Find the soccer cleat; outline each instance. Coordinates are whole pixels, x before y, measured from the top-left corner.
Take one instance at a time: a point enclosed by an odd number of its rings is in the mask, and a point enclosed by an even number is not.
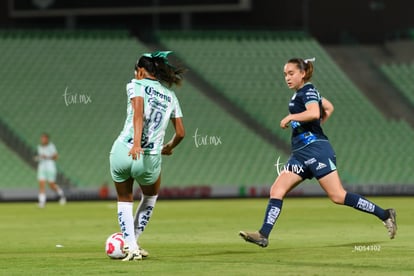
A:
[[[253,243],[261,247],[267,247],[268,245],[268,239],[260,234],[257,230],[257,232],[248,232],[240,231],[239,234],[244,240],[248,242]]]
[[[149,255],[148,251],[144,250],[146,249],[140,248],[139,249],[140,253],[144,259],[145,258],[149,256]]]
[[[142,248],[139,248],[139,251],[142,257],[145,258],[149,256],[149,252]],[[127,254],[129,253],[129,247],[130,246],[126,245],[123,247],[123,251]]]
[[[63,206],[64,205],[66,204],[66,198],[64,197],[60,197],[59,202],[59,204]]]
[[[123,261],[127,261],[142,260],[142,256],[140,251],[141,250],[137,249],[133,251],[129,251],[128,249],[127,256],[123,259],[121,260]]]
[[[393,209],[388,209],[385,211],[389,212],[389,218],[383,221],[385,227],[387,228],[390,239],[394,239],[395,236],[397,231],[396,215],[396,211]]]

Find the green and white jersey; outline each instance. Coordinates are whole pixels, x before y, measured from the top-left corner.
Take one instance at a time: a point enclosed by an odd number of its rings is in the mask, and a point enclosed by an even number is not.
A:
[[[133,123],[133,111],[131,103],[131,99],[135,97],[142,97],[144,100],[144,118],[141,142],[141,146],[146,154],[157,154],[161,152],[162,148],[166,129],[171,118],[178,118],[183,116],[178,100],[174,92],[164,86],[158,80],[144,79],[140,80],[132,79],[130,83],[128,83],[126,87],[128,99],[127,104],[127,115],[123,130],[117,139],[132,149],[133,143],[134,132]]]
[[[46,145],[38,145],[38,159],[39,163],[38,164],[38,169],[41,170],[55,170],[56,168],[56,164],[54,158],[53,160],[53,156],[57,154],[56,146],[52,143],[50,142]]]

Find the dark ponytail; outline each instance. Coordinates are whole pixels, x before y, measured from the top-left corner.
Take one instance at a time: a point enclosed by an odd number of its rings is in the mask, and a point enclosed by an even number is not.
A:
[[[297,65],[298,69],[305,72],[305,75],[303,79],[305,83],[311,80],[313,73],[314,70],[313,61],[308,59],[305,60],[301,58],[292,58],[286,63],[292,63]]]
[[[183,78],[183,74],[187,69],[180,67],[176,67],[169,64],[166,58],[160,57],[154,57],[142,56],[137,62],[134,69],[143,68],[150,74],[160,81],[164,83],[170,88],[173,84],[180,86],[182,82]]]

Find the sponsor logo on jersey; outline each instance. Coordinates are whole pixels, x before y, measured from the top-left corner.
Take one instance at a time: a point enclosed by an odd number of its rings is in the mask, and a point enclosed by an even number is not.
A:
[[[166,110],[168,107],[169,106],[165,103],[163,103],[154,98],[150,98],[148,101],[148,102],[151,106],[155,108],[160,109]]]
[[[145,89],[144,88],[146,94],[150,96],[154,96],[163,100],[170,102],[172,101],[170,96],[164,94],[159,92],[160,91],[155,90],[154,88],[150,86],[146,86]]]
[[[313,96],[317,97],[318,96],[317,92],[306,92],[305,95],[309,96]]]
[[[305,95],[307,99],[314,99],[318,100],[320,99],[320,95],[318,91],[314,88],[310,88],[306,91]]]
[[[310,87],[312,88],[310,88],[306,91],[311,92],[313,92],[317,94],[319,94],[319,91],[318,93],[317,89]]]
[[[307,100],[311,99],[319,101],[320,99],[320,97],[318,93],[316,92],[307,92],[305,93],[306,97]]]

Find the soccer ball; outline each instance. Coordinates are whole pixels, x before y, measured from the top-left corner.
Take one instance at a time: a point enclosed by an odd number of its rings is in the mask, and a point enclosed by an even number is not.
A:
[[[114,233],[107,238],[106,242],[105,249],[107,256],[108,256],[113,259],[120,259],[126,257],[126,253],[123,248],[124,248],[125,241],[124,241],[122,233]]]

